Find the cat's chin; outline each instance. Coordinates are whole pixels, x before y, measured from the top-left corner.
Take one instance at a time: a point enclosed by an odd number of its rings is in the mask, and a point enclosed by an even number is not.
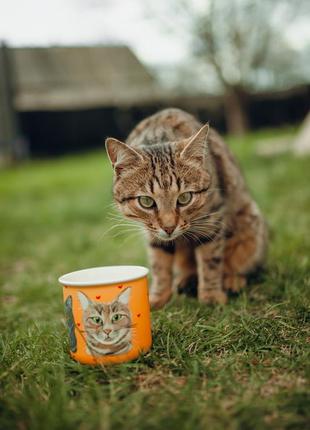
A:
[[[173,243],[176,239],[181,237],[182,235],[180,232],[179,234],[173,235],[169,237],[164,237],[156,235],[154,237],[157,241],[167,243]]]
[[[176,236],[164,238],[160,236],[154,236],[154,238],[156,241],[156,242],[160,244],[161,243],[168,245],[173,243],[174,242],[175,242],[178,237],[181,237],[181,235],[178,235]]]
[[[169,238],[156,237],[156,239],[160,242],[168,243],[172,243],[180,236],[177,236]]]

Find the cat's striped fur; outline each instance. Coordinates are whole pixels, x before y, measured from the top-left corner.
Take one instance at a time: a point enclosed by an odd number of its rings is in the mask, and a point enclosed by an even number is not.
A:
[[[144,224],[149,238],[149,250],[153,281],[150,291],[150,302],[156,308],[163,306],[170,298],[174,288],[183,288],[198,275],[198,299],[204,303],[226,303],[226,290],[237,291],[246,285],[246,275],[263,262],[266,250],[267,234],[264,220],[255,202],[248,192],[244,179],[230,150],[219,135],[207,125],[203,126],[191,115],[181,110],[170,108],[144,119],[130,134],[125,144],[109,137],[106,142],[107,151],[115,171],[113,192],[115,200],[121,212],[128,218],[140,221]],[[149,196],[155,201],[154,206],[148,209],[141,206],[140,196]],[[191,192],[191,201],[185,205],[177,204],[179,196]]]

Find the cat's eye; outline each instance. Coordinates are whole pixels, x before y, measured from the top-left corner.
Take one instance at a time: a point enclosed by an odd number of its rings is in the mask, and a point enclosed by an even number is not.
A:
[[[123,317],[123,315],[119,314],[114,314],[112,317],[112,321],[113,323],[118,321],[122,319]]]
[[[144,208],[150,209],[151,208],[155,206],[155,200],[148,196],[141,196],[139,197],[138,198],[139,204]]]
[[[185,192],[181,194],[180,194],[177,200],[177,203],[180,205],[185,205],[189,204],[192,198],[192,193],[190,192]]]
[[[94,316],[96,317],[91,317],[91,320],[96,324],[100,324],[101,322],[101,318],[99,317]]]

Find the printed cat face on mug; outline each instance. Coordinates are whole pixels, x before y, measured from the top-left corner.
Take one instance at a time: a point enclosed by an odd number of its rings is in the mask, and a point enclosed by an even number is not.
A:
[[[131,348],[131,331],[132,327],[131,318],[129,307],[130,291],[129,287],[119,294],[115,300],[109,303],[104,303],[93,301],[83,292],[78,292],[78,296],[83,312],[83,319],[87,345],[90,353],[96,355],[119,354],[126,352]]]

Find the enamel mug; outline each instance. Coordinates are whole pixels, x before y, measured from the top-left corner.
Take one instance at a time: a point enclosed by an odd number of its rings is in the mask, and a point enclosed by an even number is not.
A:
[[[69,337],[70,354],[73,359],[85,364],[108,364],[126,362],[136,358],[150,349],[152,342],[151,330],[150,309],[148,297],[148,269],[141,266],[105,266],[71,272],[60,277],[59,281],[63,286],[64,307]]]

